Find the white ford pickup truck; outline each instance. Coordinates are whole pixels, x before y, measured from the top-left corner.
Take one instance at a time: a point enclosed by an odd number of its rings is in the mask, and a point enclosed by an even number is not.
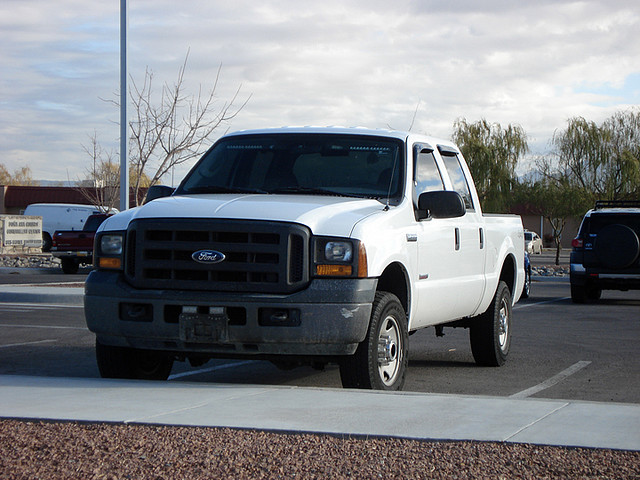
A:
[[[472,354],[479,365],[498,366],[504,363],[510,350],[512,307],[522,292],[524,280],[524,235],[520,217],[507,215],[483,215],[470,172],[458,148],[450,142],[416,134],[358,128],[306,127],[243,131],[224,136],[207,151],[174,192],[150,191],[145,205],[112,216],[103,223],[96,236],[93,269],[85,285],[85,312],[88,328],[96,334],[96,360],[102,377],[167,379],[175,360],[187,360],[198,366],[212,358],[265,358],[280,366],[338,363],[344,387],[395,390],[402,388],[407,371],[409,333],[433,325],[440,336],[444,326],[469,328]]]

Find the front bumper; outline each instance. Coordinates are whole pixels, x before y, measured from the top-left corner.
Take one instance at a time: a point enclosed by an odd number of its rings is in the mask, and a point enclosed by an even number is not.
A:
[[[354,353],[358,345],[366,336],[377,283],[377,279],[315,279],[302,291],[287,295],[206,292],[179,290],[136,290],[125,282],[120,273],[93,270],[87,278],[84,298],[85,316],[88,328],[96,334],[99,342],[108,345],[167,351],[186,356],[198,354],[223,357],[271,355],[320,356],[348,355]],[[199,333],[193,335],[194,319]]]

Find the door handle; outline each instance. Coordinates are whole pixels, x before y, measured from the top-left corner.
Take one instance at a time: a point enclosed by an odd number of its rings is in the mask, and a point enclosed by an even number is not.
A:
[[[480,228],[479,229],[479,235],[480,245],[480,249],[483,249],[484,247],[484,231],[482,227]]]
[[[456,251],[460,250],[460,232],[459,228],[456,227],[455,230],[455,249]]]

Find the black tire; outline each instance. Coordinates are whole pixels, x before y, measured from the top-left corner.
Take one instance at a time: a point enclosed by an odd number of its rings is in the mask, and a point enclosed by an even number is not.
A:
[[[529,298],[531,291],[531,270],[530,268],[526,270],[525,275],[525,281],[523,289],[521,296],[523,298]]]
[[[571,284],[571,294],[572,302],[577,304],[581,304],[590,303],[598,301],[601,297],[602,289],[589,284],[581,285]]]
[[[52,239],[48,232],[42,232],[42,251],[45,252],[50,252],[52,247]]]
[[[62,269],[65,274],[75,274],[78,272],[79,268],[79,264],[75,259],[71,258],[61,258],[61,263]]]
[[[500,366],[505,363],[510,349],[511,335],[512,301],[509,289],[505,282],[500,281],[491,304],[487,310],[475,320],[475,324],[470,329],[470,340],[473,357],[478,365],[485,366]]]
[[[571,298],[573,303],[579,304],[583,304],[587,302],[586,286],[580,285],[571,284]]]
[[[96,341],[96,357],[99,370],[102,378],[138,379],[149,380],[165,380],[169,377],[173,364],[174,358],[163,353],[149,350],[142,350],[125,347],[119,347],[104,345]]]
[[[366,337],[360,344],[355,354],[344,358],[340,363],[340,373],[343,387],[350,388],[385,390],[401,390],[404,385],[408,363],[408,337],[406,313],[402,305],[396,296],[387,292],[376,292],[369,327]]]

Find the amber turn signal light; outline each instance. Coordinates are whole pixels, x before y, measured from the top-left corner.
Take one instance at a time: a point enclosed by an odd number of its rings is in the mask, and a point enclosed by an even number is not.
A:
[[[116,269],[120,269],[122,265],[121,263],[121,259],[119,258],[107,257],[102,257],[100,258],[99,259],[98,266],[101,268]]]
[[[350,276],[352,273],[352,265],[317,265],[316,270],[316,274],[319,276]]]

